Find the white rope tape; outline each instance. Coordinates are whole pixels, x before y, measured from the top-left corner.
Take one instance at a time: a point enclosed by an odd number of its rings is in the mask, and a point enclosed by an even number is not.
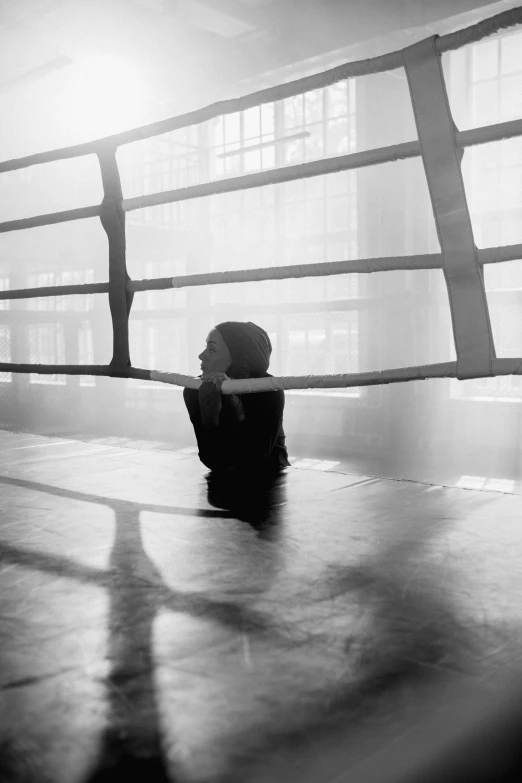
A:
[[[345,388],[385,384],[439,378],[457,378],[457,362],[441,363],[360,373],[318,376],[291,376],[233,380],[225,381],[222,387],[223,394],[264,392],[277,390]],[[154,371],[133,367],[129,367],[116,372],[111,365],[59,365],[21,364],[0,362],[0,372],[102,376],[129,378],[157,382],[194,389],[198,389],[202,381],[198,378],[177,373]],[[497,376],[512,375],[522,375],[522,358],[499,358],[492,361],[493,374]]]
[[[442,254],[420,254],[420,255],[371,258],[286,266],[203,273],[150,280],[132,281],[127,284],[127,290],[132,292],[155,290],[155,283],[162,289],[224,284],[253,282],[346,274],[359,274],[403,270],[442,269]],[[478,263],[482,265],[522,259],[522,244],[513,245],[477,250]],[[5,298],[0,292],[0,299]]]
[[[310,264],[296,265],[183,275],[172,278],[159,278],[129,281],[126,286],[126,291],[133,292],[211,285],[270,280],[295,279],[343,274],[359,274],[403,270],[442,269],[442,254],[422,254],[420,255],[369,258]],[[10,289],[0,292],[0,300],[31,298],[98,293],[107,293],[108,283],[93,283],[19,289]],[[522,244],[518,244],[477,250],[478,262],[483,265],[522,259]]]
[[[222,394],[239,394],[279,390],[345,388],[440,378],[457,378],[457,362],[451,362],[415,366],[360,373],[318,376],[298,376],[257,378],[223,381]],[[198,378],[175,373],[151,371],[149,380],[197,390],[202,381]],[[492,368],[495,375],[522,375],[522,358],[500,358],[492,360]]]

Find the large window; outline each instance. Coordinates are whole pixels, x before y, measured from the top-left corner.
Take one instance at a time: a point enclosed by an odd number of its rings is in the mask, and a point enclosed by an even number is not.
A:
[[[294,181],[278,186],[241,191],[211,200],[209,216],[212,236],[211,269],[219,271],[232,268],[249,268],[341,260],[358,257],[357,172],[343,173]],[[211,172],[214,177],[235,176],[273,167],[299,164],[315,159],[349,153],[356,150],[356,82],[352,80],[216,120],[210,133]],[[338,312],[323,312],[323,303],[350,299],[358,295],[358,275],[346,275],[338,278],[315,278],[246,284],[240,286],[216,286],[209,295],[212,305],[234,305],[239,297],[254,313],[259,304],[265,302],[264,319],[260,310],[260,323],[268,324],[270,312],[277,312],[278,374],[314,374],[352,372],[358,371],[358,313],[344,312],[342,302]],[[299,302],[305,312],[301,314],[294,312]],[[340,332],[350,336],[340,340]]]
[[[217,118],[213,123],[209,141],[211,166],[211,176],[236,175],[273,167],[276,162],[276,147],[284,142],[281,138],[276,139],[275,122],[275,107],[273,103],[250,109],[246,111]]]
[[[133,211],[128,214],[128,255],[132,278],[149,278],[191,273],[345,260],[358,257],[357,172],[341,173]],[[323,374],[359,371],[359,314],[348,307],[348,300],[360,295],[358,275],[344,275],[149,292],[136,294],[130,318],[131,355],[134,366],[180,371],[195,364],[187,359],[187,341],[204,339],[203,327],[225,319],[256,320],[269,331],[274,347],[273,373],[282,374]],[[125,197],[185,187],[204,182],[356,151],[356,81],[352,80],[235,114],[121,148],[118,155]],[[88,296],[42,297],[25,303],[29,360],[38,363],[99,363],[93,331],[93,298]],[[34,287],[94,282],[93,270],[33,273],[24,284]],[[31,374],[30,383],[66,383],[65,376]],[[138,387],[155,388],[138,380],[129,382],[129,389]],[[95,385],[95,378],[81,378],[80,385]]]

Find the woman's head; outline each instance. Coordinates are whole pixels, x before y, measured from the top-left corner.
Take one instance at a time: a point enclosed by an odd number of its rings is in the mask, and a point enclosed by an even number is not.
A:
[[[209,333],[206,339],[206,348],[198,357],[201,361],[201,369],[203,373],[220,372],[226,373],[232,362],[232,358],[227,346],[223,338],[217,329],[212,329]]]
[[[234,378],[262,377],[268,369],[272,347],[267,333],[260,327],[250,322],[229,322],[218,324],[208,335],[206,348],[199,357],[201,361],[201,368],[204,373],[217,372],[223,372]]]

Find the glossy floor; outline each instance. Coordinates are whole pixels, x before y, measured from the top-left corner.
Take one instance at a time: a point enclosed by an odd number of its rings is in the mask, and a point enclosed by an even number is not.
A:
[[[4,783],[70,783],[111,780],[138,772],[148,781],[333,780],[344,768],[352,770],[350,780],[393,780],[390,763],[376,757],[394,747],[395,779],[402,779],[404,763],[424,764],[434,751],[434,735],[444,740],[440,715],[457,715],[456,692],[463,687],[462,716],[477,715],[495,696],[508,699],[518,673],[519,626],[522,615],[522,561],[521,496],[512,492],[437,486],[344,473],[335,463],[301,459],[269,493],[239,500],[212,495],[194,450],[149,450],[142,444],[118,445],[0,432],[0,687],[0,780]],[[419,723],[432,721],[438,704],[439,722],[421,756],[401,753],[400,743]]]

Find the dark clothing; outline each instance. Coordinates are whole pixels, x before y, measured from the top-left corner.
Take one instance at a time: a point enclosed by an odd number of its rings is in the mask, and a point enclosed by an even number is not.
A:
[[[236,413],[227,400],[228,395],[222,395],[222,408],[219,414],[219,422],[217,426],[203,426],[201,415],[199,395],[197,390],[185,388],[183,393],[184,399],[197,439],[200,460],[212,471],[226,471],[231,469],[243,473],[251,474],[255,472],[263,473],[276,472],[289,465],[282,422],[285,398],[282,390],[252,393],[240,395],[245,417],[242,421],[238,420]]]

